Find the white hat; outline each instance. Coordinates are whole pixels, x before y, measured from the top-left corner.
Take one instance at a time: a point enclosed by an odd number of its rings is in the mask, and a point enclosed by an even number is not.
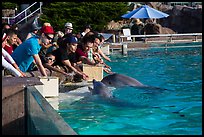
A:
[[[67,22],[65,25],[65,27],[67,27],[73,29],[72,23]]]

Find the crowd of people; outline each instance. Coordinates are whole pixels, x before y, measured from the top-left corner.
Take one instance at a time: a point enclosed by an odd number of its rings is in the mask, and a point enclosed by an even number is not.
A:
[[[110,61],[112,60],[102,52],[101,47],[106,39],[102,35],[97,32],[93,31],[90,25],[85,25],[84,30],[76,34],[72,34],[73,28],[72,23],[68,22],[64,26],[64,31],[54,31],[54,30],[50,23],[45,23],[40,27],[35,25],[37,24],[32,24],[31,32],[29,33],[24,41],[19,38],[18,33],[18,29],[15,29],[8,24],[3,24],[2,35],[3,33],[2,42],[2,69],[4,69],[4,73],[18,77],[26,77],[26,72],[35,71],[40,71],[42,76],[47,76],[49,71],[54,71],[62,74],[66,76],[70,76],[70,74],[73,74],[81,80],[86,80],[90,77],[83,72],[83,64],[87,64],[93,66],[102,66],[104,71],[111,74],[111,67],[106,64],[103,59]]]
[[[147,19],[146,18],[144,22],[141,20],[137,18],[133,19],[130,19],[128,22],[127,20],[125,24],[122,28],[122,29],[127,28],[131,29],[130,30],[130,34],[133,35],[141,35],[156,34],[160,34],[161,30],[161,25],[160,25],[156,23],[156,19],[151,19],[153,18]],[[140,41],[144,40],[143,39],[143,38],[136,37],[135,40]]]

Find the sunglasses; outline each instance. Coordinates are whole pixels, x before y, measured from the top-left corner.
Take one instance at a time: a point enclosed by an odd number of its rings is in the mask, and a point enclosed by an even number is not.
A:
[[[52,38],[47,34],[44,35],[46,36],[48,40],[52,40],[54,38]]]
[[[55,62],[56,60],[50,57],[46,57],[47,60],[51,60],[51,61]]]
[[[74,30],[72,28],[66,27],[65,28],[65,29]]]

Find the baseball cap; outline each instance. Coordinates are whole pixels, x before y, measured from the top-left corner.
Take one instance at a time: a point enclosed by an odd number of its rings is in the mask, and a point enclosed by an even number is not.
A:
[[[73,29],[73,27],[72,23],[68,22],[65,24],[65,28],[66,27]]]
[[[68,43],[78,43],[78,39],[76,37],[72,36],[68,37],[66,39],[67,44]]]
[[[41,30],[42,33],[49,34],[54,34],[55,33],[52,26],[43,26]]]

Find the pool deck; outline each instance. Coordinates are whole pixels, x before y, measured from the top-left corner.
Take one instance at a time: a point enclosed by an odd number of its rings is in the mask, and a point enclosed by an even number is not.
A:
[[[195,41],[195,36],[183,36],[175,37],[171,39],[168,37],[156,37],[146,38],[146,42],[145,40],[139,41],[126,41],[114,43],[110,43],[110,51],[112,51],[112,52],[116,50],[122,50],[122,46],[123,44],[127,44],[127,49],[128,51],[133,50],[138,50],[151,48],[151,45],[154,44],[166,44],[168,45],[178,43],[185,43],[198,42],[202,42],[202,34],[201,36],[197,36],[196,40]]]

